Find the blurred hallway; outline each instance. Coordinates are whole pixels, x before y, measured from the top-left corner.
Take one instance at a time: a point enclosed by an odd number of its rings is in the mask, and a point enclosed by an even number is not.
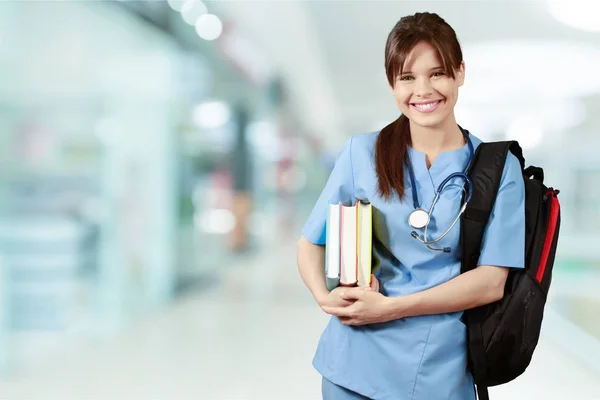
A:
[[[0,384],[0,398],[13,400],[56,399],[68,400],[97,399],[204,399],[208,400],[287,399],[320,400],[320,378],[310,365],[314,349],[327,317],[316,306],[301,282],[295,266],[295,241],[287,240],[271,252],[246,256],[224,267],[223,277],[201,293],[182,298],[164,310],[139,321],[121,334],[101,343],[70,343],[68,348],[56,349],[49,357],[25,368],[15,380]],[[543,336],[530,367],[522,377],[507,385],[491,389],[492,399],[572,399],[585,400],[600,399],[600,375],[554,341],[551,334],[557,321],[550,313],[545,322]]]
[[[306,218],[328,179],[341,146],[353,135],[377,131],[399,116],[383,69],[386,36],[400,17],[418,11],[437,12],[454,26],[462,44],[468,73],[456,107],[457,121],[484,141],[517,139],[525,151],[527,165],[543,166],[546,184],[561,190],[561,233],[541,341],[529,371],[513,383],[492,390],[492,400],[600,399],[600,156],[600,73],[600,11],[595,2],[395,1],[303,1],[99,0],[95,1],[0,1],[0,308],[0,400],[179,400],[320,399],[320,377],[310,364],[321,332],[327,320],[304,286],[297,272],[295,241]]]

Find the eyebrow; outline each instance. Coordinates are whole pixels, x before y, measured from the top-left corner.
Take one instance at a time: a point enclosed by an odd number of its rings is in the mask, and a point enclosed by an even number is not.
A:
[[[430,68],[429,71],[441,70],[445,69],[441,66],[437,66],[437,67]],[[403,71],[401,75],[408,74],[412,74],[412,71]]]

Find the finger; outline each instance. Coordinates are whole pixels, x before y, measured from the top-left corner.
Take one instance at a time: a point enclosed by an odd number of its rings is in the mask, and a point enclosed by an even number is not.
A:
[[[355,317],[339,317],[340,321],[345,325],[352,326],[360,326],[367,325],[368,323]]]
[[[340,307],[347,307],[353,304],[354,302],[341,299],[335,304],[335,306]]]
[[[344,325],[351,326],[359,326],[366,325],[367,323],[357,319],[353,318],[345,318],[345,319],[341,321]]]
[[[325,305],[320,308],[326,313],[331,315],[335,315],[339,317],[349,317],[352,315],[352,311],[349,310],[350,307],[337,307],[325,306]]]

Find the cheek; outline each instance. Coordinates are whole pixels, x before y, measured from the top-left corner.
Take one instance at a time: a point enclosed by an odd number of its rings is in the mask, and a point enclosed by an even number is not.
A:
[[[449,82],[447,83],[440,83],[440,84],[436,89],[437,91],[443,95],[446,99],[451,101],[456,99],[457,95],[457,87]]]
[[[410,110],[409,106],[407,106],[404,100],[401,100],[397,98],[396,101],[397,108],[404,114],[406,114],[410,112]]]
[[[404,91],[395,90],[394,92],[394,96],[399,107],[406,108],[408,108],[406,104],[409,98],[409,94],[408,94]]]

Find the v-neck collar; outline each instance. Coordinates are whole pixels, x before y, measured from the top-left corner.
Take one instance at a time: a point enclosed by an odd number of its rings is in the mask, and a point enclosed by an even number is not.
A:
[[[454,172],[463,172],[469,157],[469,147],[467,142],[463,146],[457,149],[440,152],[428,170],[426,163],[426,154],[413,148],[412,146],[408,146],[408,154],[415,176],[417,183],[417,187],[422,186],[424,181],[430,181],[434,191],[444,178]]]

